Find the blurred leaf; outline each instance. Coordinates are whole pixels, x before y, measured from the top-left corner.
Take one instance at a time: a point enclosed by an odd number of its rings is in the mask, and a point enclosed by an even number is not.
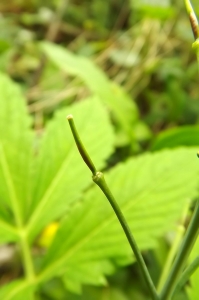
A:
[[[158,0],[134,0],[134,4],[136,7],[140,6],[138,7],[146,6],[150,6],[154,8],[155,7],[169,7],[171,5],[171,1],[169,0],[162,0],[161,2]]]
[[[13,242],[18,240],[18,235],[14,227],[12,227],[9,223],[4,220],[2,220],[2,216],[0,216],[0,244],[7,242]]]
[[[113,194],[116,195],[118,202],[128,221],[134,235],[141,250],[155,248],[157,243],[156,239],[163,234],[173,225],[187,199],[197,196],[199,167],[194,154],[196,150],[195,149],[181,149],[145,155],[130,160],[123,164],[119,165],[113,169],[106,175],[107,181]],[[109,204],[99,189],[95,186],[88,191],[82,201],[75,205],[60,226],[56,236],[44,260],[44,269],[40,275],[41,280],[60,274],[65,274],[68,268],[77,270],[84,265],[97,264],[109,258],[118,264],[121,257],[131,257],[132,254],[123,232]],[[86,277],[86,272],[79,275],[71,279],[80,283],[84,282]],[[107,273],[106,266],[103,270],[98,269],[99,276]],[[68,280],[70,280],[70,273],[67,273]],[[186,169],[186,173],[181,171]]]
[[[138,116],[138,112],[137,108],[135,104],[125,92],[118,86],[110,82],[106,76],[92,61],[85,57],[78,56],[59,46],[46,42],[41,44],[42,49],[57,66],[63,70],[73,75],[78,76],[83,79],[86,84],[94,94],[97,94],[106,105],[110,108],[114,115],[116,119],[121,125],[126,133],[128,137],[128,139],[132,140],[134,136],[133,131],[133,124],[137,122]]]
[[[162,19],[167,19],[173,17],[174,17],[175,13],[174,9],[171,7],[167,8],[157,7],[156,8],[149,6],[145,6],[144,8],[143,6],[141,10],[143,15],[148,17]]]
[[[132,50],[133,51],[129,51],[129,49],[119,49],[115,48],[117,49],[112,49],[112,51],[110,53],[111,60],[117,65],[121,67],[126,66],[124,67],[131,68],[140,63],[140,58],[139,53],[136,52]]]
[[[163,1],[155,0],[131,0],[131,4],[133,8],[138,9],[146,16],[154,18],[163,19],[173,16],[174,12],[174,10],[172,6],[171,5],[170,0],[161,0]]]
[[[83,263],[79,265],[73,266],[68,266],[63,278],[64,281],[67,289],[73,292],[77,293],[81,293],[81,283],[85,284],[102,285],[106,285],[107,281],[103,274],[104,274],[108,275],[113,273],[114,272],[114,268],[112,264],[108,261],[104,260],[103,262],[102,260],[98,262],[93,262],[91,261],[88,265],[88,262]]]
[[[8,284],[0,289],[0,299],[7,300],[20,300],[24,299],[29,300],[33,300],[34,287],[29,284],[28,282],[20,280],[16,280],[18,281],[13,281],[12,283]]]
[[[0,40],[0,54],[3,55],[1,54],[10,48],[10,43],[8,41],[1,39]]]
[[[79,130],[81,130],[81,135],[84,142],[96,165],[100,168],[105,165],[105,159],[107,159],[113,150],[113,144],[114,138],[112,128],[108,119],[108,114],[97,97],[93,97],[88,100],[83,101],[66,109],[63,109],[57,112],[55,117],[47,126],[42,140],[39,154],[36,166],[35,178],[33,186],[33,201],[30,209],[29,232],[33,238],[37,235],[42,228],[50,222],[59,218],[69,209],[71,204],[80,197],[81,193],[90,183],[87,176],[91,175],[81,158],[75,146],[73,138],[66,117],[69,113],[73,114]]]
[[[62,282],[59,278],[55,278],[55,279],[49,281],[42,285],[41,290],[41,298],[38,299],[45,300],[43,299],[49,300],[47,299],[54,300],[59,300],[72,299],[68,297],[66,290],[63,283]]]
[[[195,146],[199,145],[199,126],[182,126],[184,127],[173,128],[165,131],[159,134],[153,143],[151,147],[151,151],[156,151],[165,148],[173,148],[181,146]]]

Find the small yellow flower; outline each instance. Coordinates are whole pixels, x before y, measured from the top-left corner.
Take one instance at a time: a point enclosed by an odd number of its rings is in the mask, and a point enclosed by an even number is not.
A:
[[[38,240],[38,245],[44,247],[44,248],[48,248],[51,244],[57,231],[59,226],[59,222],[53,222],[47,226],[43,231],[40,236]]]

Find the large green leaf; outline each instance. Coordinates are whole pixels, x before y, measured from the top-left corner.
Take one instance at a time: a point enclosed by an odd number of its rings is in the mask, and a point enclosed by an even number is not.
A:
[[[74,141],[66,117],[69,113],[73,113],[78,128],[81,132],[82,137],[89,152],[92,156],[95,162],[101,167],[105,166],[105,161],[111,153],[113,149],[113,142],[114,138],[112,128],[108,119],[108,114],[96,96],[87,100],[81,102],[66,109],[60,110],[52,121],[47,126],[41,145],[39,156],[37,163],[33,193],[33,197],[34,201],[31,207],[28,228],[30,235],[34,237],[39,231],[39,230],[49,222],[62,216],[73,202],[79,197],[83,189],[89,184],[88,177],[90,173],[81,158],[74,145]]]
[[[153,154],[148,154],[135,158],[131,159],[125,163],[119,165],[106,174],[106,178],[111,190],[116,197],[121,208],[128,221],[134,235],[141,250],[152,248],[156,246],[156,239],[173,226],[175,221],[180,214],[183,206],[188,199],[196,196],[198,185],[199,164],[195,155],[197,149],[185,149],[163,151]],[[70,280],[70,274],[67,269],[74,270],[71,275],[75,283],[75,270],[80,268],[84,265],[94,264],[98,265],[100,261],[108,258],[114,261],[118,264],[124,263],[123,258],[127,257],[127,262],[131,255],[131,250],[127,242],[123,232],[109,204],[100,190],[95,186],[88,191],[82,201],[77,204],[63,222],[60,227],[52,245],[44,260],[44,269],[40,275],[41,280],[53,276],[67,272],[68,280]],[[80,283],[85,281],[87,269],[84,275],[76,276],[76,281]],[[98,268],[99,276],[107,271]]]
[[[6,223],[12,224],[13,216],[16,224],[21,226],[25,217],[25,211],[27,204],[30,200],[30,180],[32,152],[32,134],[30,130],[30,119],[27,113],[25,100],[18,86],[11,81],[7,76],[0,74],[0,153],[0,230],[0,241],[7,241],[15,239],[15,235],[10,225],[6,225]],[[9,213],[10,210],[12,214]]]
[[[136,105],[124,91],[122,88],[110,82],[106,76],[92,61],[87,58],[76,55],[65,49],[61,47],[48,42],[46,42],[41,44],[43,50],[48,56],[58,67],[67,72],[73,75],[78,76],[82,79],[93,93],[98,95],[105,104],[110,108],[118,122],[121,124],[129,139],[132,140],[134,137],[133,126],[137,122],[138,116],[138,111]]]
[[[28,281],[17,280],[12,282],[11,283],[6,285],[0,289],[0,299],[7,300],[23,300],[21,299],[29,300],[33,300],[34,288],[34,286],[29,283],[28,282]]]

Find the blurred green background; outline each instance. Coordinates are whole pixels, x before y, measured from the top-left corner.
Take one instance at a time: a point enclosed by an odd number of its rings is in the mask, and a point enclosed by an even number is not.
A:
[[[191,49],[193,37],[185,10],[183,1],[179,0],[173,1],[166,0],[162,1],[133,0],[129,1],[117,0],[102,1],[98,0],[62,0],[34,1],[11,0],[0,2],[1,17],[0,22],[0,68],[22,85],[27,96],[29,109],[35,118],[35,128],[41,129],[46,119],[50,117],[54,110],[61,106],[83,98],[87,92],[78,80],[58,74],[49,62],[45,62],[37,46],[38,41],[47,40],[60,44],[74,53],[87,57],[95,62],[107,75],[113,81],[123,86],[138,106],[142,121],[149,127],[137,128],[137,137],[139,141],[149,144],[160,131],[180,125],[197,124],[199,115],[198,96],[198,74],[195,56]],[[197,13],[199,9],[198,1],[192,1]]]
[[[109,167],[132,155],[146,151],[155,151],[167,147],[176,147],[180,145],[199,145],[199,95],[198,88],[199,82],[198,67],[195,55],[191,49],[191,45],[194,39],[184,5],[183,0],[103,0],[28,0],[0,0],[0,70],[6,73],[21,86],[26,97],[29,112],[33,117],[33,127],[39,135],[48,120],[52,118],[55,111],[60,108],[82,100],[90,93],[84,82],[84,74],[78,77],[78,61],[75,67],[75,57],[82,57],[90,60],[103,71],[110,80],[112,85],[121,86],[128,95],[128,99],[134,106],[134,116],[130,116],[133,121],[129,125],[133,135],[130,142],[111,112],[111,117],[117,133],[115,142],[116,150],[109,162]],[[108,299],[119,300],[133,299],[138,300],[146,299],[140,292],[140,279],[136,264],[118,271],[108,279],[109,285],[103,288],[85,287],[82,295],[77,295],[67,292],[60,280],[54,280],[42,287],[41,294],[38,299],[59,300],[65,299],[76,300],[104,300]],[[54,63],[57,58],[48,59],[41,50],[40,42],[49,41],[61,46],[75,55],[72,67],[77,70],[67,74],[61,68],[57,68]],[[159,274],[157,262],[153,253],[148,252],[147,258],[151,271],[156,282]],[[168,252],[167,242],[161,242],[162,252]],[[195,11],[199,14],[199,1],[193,0]],[[187,299],[184,294],[177,299]],[[99,92],[104,88],[98,84]],[[85,68],[85,73],[90,71]],[[62,60],[56,64],[62,64]]]

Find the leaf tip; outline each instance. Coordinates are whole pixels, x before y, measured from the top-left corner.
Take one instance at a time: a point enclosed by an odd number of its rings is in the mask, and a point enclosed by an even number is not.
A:
[[[197,157],[199,158],[199,150],[197,153]]]

